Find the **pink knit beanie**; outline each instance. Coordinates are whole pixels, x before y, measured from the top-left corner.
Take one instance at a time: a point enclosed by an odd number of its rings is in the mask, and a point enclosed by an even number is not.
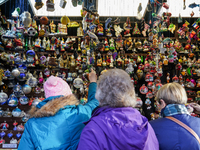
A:
[[[62,79],[58,77],[52,76],[50,76],[44,84],[45,97],[47,98],[51,96],[55,96],[62,95],[67,96],[71,94],[72,94],[72,92],[67,82],[66,82]]]

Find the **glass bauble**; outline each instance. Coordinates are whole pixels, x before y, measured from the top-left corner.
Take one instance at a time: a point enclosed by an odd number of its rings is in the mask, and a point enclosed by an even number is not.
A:
[[[17,107],[12,111],[13,118],[14,117],[19,117],[20,116],[22,111]]]
[[[24,93],[25,94],[29,94],[30,93],[32,89],[31,86],[30,86],[27,84],[26,84],[22,86],[22,90]]]
[[[21,105],[25,105],[28,104],[29,100],[28,97],[26,97],[25,95],[19,98],[19,103],[20,101]]]
[[[4,104],[8,99],[8,95],[7,94],[2,91],[4,90],[1,90],[0,95],[0,104]]]

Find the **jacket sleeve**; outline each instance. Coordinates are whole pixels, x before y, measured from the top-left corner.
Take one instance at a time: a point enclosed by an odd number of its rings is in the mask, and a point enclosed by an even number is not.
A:
[[[88,101],[84,106],[86,110],[87,108],[87,110],[92,112],[94,108],[95,109],[99,104],[99,103],[97,99],[95,97],[96,92],[97,84],[96,82],[92,82],[91,84],[90,82],[88,93]]]
[[[28,126],[29,122],[29,120],[25,125],[25,130],[24,131],[18,147],[18,150],[35,150],[34,143],[33,145],[32,139],[30,133],[29,129],[30,131],[30,126]]]

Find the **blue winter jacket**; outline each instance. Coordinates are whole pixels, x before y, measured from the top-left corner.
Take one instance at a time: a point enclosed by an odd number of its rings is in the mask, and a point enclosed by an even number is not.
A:
[[[39,109],[35,107],[30,110],[30,114],[32,118],[28,120],[28,121],[25,125],[25,129],[23,134],[19,145],[18,150],[74,150],[77,148],[82,130],[86,126],[82,123],[89,120],[91,116],[92,110],[98,106],[99,102],[95,98],[96,89],[97,83],[91,83],[89,87],[88,98],[88,102],[84,106],[80,104],[73,94],[69,97],[65,97],[57,98],[48,102],[43,106]]]
[[[151,121],[150,122],[150,123],[154,130],[158,140],[160,150],[198,150],[200,149],[200,145],[194,136],[190,133],[184,128],[176,123],[166,118],[161,118],[163,119],[159,119]],[[171,116],[174,117],[187,125],[195,131],[200,138],[200,119],[186,114],[177,114],[179,115],[175,115]]]

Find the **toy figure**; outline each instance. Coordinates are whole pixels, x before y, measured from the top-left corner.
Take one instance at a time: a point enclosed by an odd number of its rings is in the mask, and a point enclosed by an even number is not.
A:
[[[109,48],[110,50],[114,50],[115,49],[114,40],[112,37],[110,40],[109,38],[109,44],[110,42]]]
[[[53,19],[49,25],[51,30],[51,33],[56,33],[56,24],[55,26]]]
[[[114,28],[116,37],[118,37],[122,34],[120,33],[124,30],[119,26],[121,25],[114,25]]]
[[[55,10],[54,5],[54,0],[48,0],[46,1],[47,11],[54,11]]]
[[[63,24],[59,23],[58,26],[58,32],[56,33],[61,34],[67,35],[67,26]]]
[[[103,24],[99,23],[101,24],[98,24],[97,31],[97,35],[103,35],[103,29],[104,31],[103,26]]]
[[[105,42],[104,43],[105,47],[105,51],[108,51],[109,49],[108,42],[107,38],[105,38]]]
[[[170,75],[171,74],[167,73],[167,83],[171,82],[170,81]]]
[[[100,67],[102,66],[102,58],[100,57],[101,58],[97,59],[97,66]]]
[[[40,48],[41,46],[41,39],[38,37],[35,42],[35,47]]]
[[[124,36],[131,36],[130,31],[132,29],[130,21],[130,18],[128,17],[126,22],[124,23],[123,27],[124,31],[125,29]]]
[[[83,36],[84,35],[83,28],[80,26],[77,30],[77,36]]]

